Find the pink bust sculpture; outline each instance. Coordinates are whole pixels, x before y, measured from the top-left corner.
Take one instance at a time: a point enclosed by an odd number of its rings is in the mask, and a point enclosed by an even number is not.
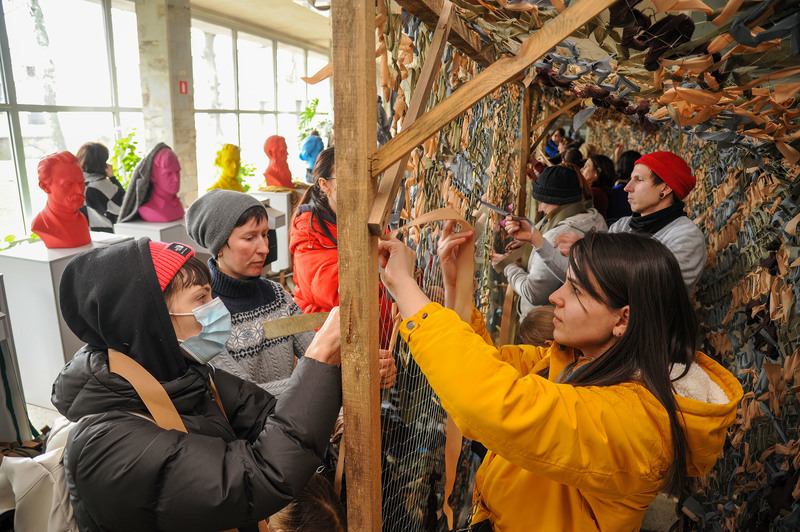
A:
[[[270,161],[264,174],[267,186],[276,186],[294,188],[291,178],[291,172],[287,163],[288,151],[285,139],[281,136],[275,135],[268,138],[264,145],[264,151]]]
[[[150,180],[150,195],[148,201],[139,207],[138,212],[142,219],[149,222],[167,222],[177,220],[184,216],[184,209],[177,196],[180,186],[180,164],[174,152],[168,148],[163,148],[154,156]]]
[[[83,172],[76,157],[67,150],[56,154],[50,155],[41,160],[38,166],[39,186],[48,196],[45,208],[34,218],[31,228],[42,240],[47,248],[71,248],[88,244],[91,240],[87,218],[78,210],[84,205],[85,191]]]

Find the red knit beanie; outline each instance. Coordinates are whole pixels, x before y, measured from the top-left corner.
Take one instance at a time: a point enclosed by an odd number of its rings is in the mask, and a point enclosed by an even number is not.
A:
[[[683,158],[673,153],[664,151],[659,151],[644,155],[635,161],[635,164],[643,164],[649,168],[663,181],[670,187],[677,198],[681,200],[694,188],[696,181],[688,165]]]
[[[175,242],[170,243],[150,241],[149,244],[151,255],[161,290],[163,291],[172,279],[188,259],[194,255],[194,250],[190,247],[184,244]]]

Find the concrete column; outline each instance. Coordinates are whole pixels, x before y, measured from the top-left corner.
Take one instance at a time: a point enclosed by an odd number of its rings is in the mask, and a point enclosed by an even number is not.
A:
[[[145,151],[149,151],[159,142],[164,142],[173,148],[181,164],[181,184],[179,196],[185,207],[191,204],[198,195],[196,151],[196,134],[194,118],[192,61],[190,35],[190,12],[188,0],[136,0],[136,5],[145,132]]]

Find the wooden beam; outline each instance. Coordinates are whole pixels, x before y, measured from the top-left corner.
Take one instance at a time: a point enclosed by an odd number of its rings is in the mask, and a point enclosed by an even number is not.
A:
[[[371,174],[375,178],[404,155],[424,142],[484,97],[508,81],[552,49],[571,34],[613,3],[616,0],[580,0],[575,2],[561,14],[548,22],[538,31],[523,43],[517,56],[501,59],[493,63],[474,78],[453,92],[451,96],[428,112],[408,128],[404,130],[374,153],[371,166]]]
[[[533,152],[543,139],[547,138],[551,126],[561,114],[574,107],[582,101],[580,98],[575,98],[568,104],[562,107],[554,113],[541,120],[531,128],[531,131],[536,131],[543,126],[542,131],[536,139],[531,145],[530,150]],[[548,166],[553,163],[547,162]]]
[[[495,60],[489,46],[484,51],[484,45],[478,34],[467,26],[462,19],[453,16],[452,29],[450,43],[485,68]],[[397,0],[398,4],[432,29],[436,27],[441,12],[447,0]]]
[[[425,110],[426,104],[430,96],[432,86],[441,65],[441,60],[450,30],[450,21],[452,21],[452,3],[448,0],[444,0],[438,22],[418,80],[413,92],[410,103],[402,123],[403,129],[410,126]],[[369,228],[371,233],[377,236],[381,235],[388,222],[392,206],[396,198],[410,155],[410,151],[385,172],[381,181],[373,208],[369,218]]]
[[[530,141],[531,95],[533,88],[529,86],[523,88],[524,94],[521,109],[521,117],[519,151],[518,184],[518,191],[515,203],[515,213],[519,216],[526,216],[527,182],[527,168],[530,151]]]
[[[378,352],[378,279],[377,238],[370,235],[367,226],[367,218],[374,201],[376,190],[375,181],[370,178],[368,154],[374,151],[376,144],[375,116],[377,93],[375,70],[375,47],[374,34],[376,11],[374,0],[332,0],[332,46],[334,69],[334,110],[336,118],[336,173],[339,203],[337,223],[339,234],[338,263],[339,271],[348,273],[339,277],[344,421],[347,428],[344,440],[348,496],[348,525],[351,530],[381,530],[380,410]]]

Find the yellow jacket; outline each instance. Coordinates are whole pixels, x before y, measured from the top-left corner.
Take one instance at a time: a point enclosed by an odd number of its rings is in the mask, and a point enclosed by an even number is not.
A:
[[[554,383],[565,366],[574,360],[573,349],[560,347],[507,346],[497,349],[490,345],[480,313],[473,311],[472,329],[454,313],[433,302],[402,323],[400,332],[409,344],[414,357],[444,406],[465,436],[483,443],[489,451],[476,477],[475,497],[480,499],[473,522],[491,519],[495,532],[524,530],[559,531],[638,531],[645,510],[658,493],[672,458],[671,430],[666,410],[649,391],[635,381],[607,387],[581,386]],[[720,405],[675,395],[682,414],[689,451],[687,461],[690,476],[702,475],[712,467],[723,447],[727,428],[733,423],[743,391],[737,379],[727,370],[699,351],[691,375],[699,379],[694,388],[716,390]],[[535,374],[549,366],[549,380]]]

